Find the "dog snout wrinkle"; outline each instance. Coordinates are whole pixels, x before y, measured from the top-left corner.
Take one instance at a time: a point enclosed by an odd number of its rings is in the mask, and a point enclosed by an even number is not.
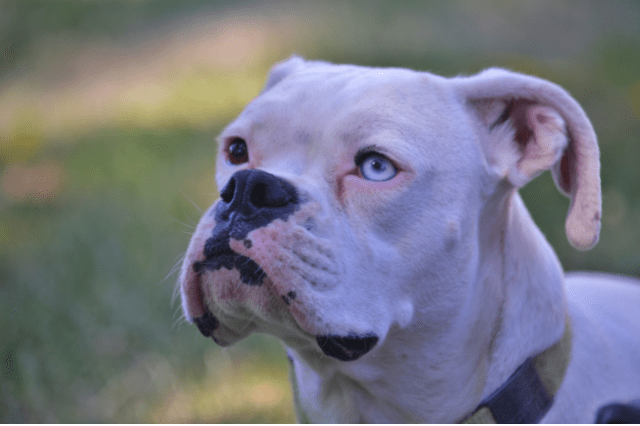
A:
[[[367,333],[363,335],[359,335],[354,333],[350,333],[345,336],[335,335],[322,335],[316,336],[317,343],[324,354],[342,361],[354,361],[370,351],[375,346],[379,339],[377,335],[373,333]]]

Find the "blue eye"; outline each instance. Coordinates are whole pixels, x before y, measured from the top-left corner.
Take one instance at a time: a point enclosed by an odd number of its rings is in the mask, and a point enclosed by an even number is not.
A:
[[[383,155],[374,152],[370,152],[357,156],[356,164],[359,166],[362,176],[367,180],[380,182],[389,180],[396,176],[398,171],[393,162]]]

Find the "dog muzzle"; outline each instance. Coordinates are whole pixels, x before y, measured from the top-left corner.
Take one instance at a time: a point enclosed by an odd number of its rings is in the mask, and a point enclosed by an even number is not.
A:
[[[289,289],[283,279],[276,279],[255,260],[233,249],[232,245],[241,243],[246,250],[252,248],[253,243],[249,236],[252,231],[261,230],[278,219],[285,223],[300,209],[304,202],[295,187],[285,180],[260,170],[249,169],[236,172],[220,193],[220,199],[209,214],[213,214],[215,224],[201,250],[200,258],[192,263],[191,278],[197,283],[183,282],[183,286],[199,286],[195,293],[183,292],[202,299],[201,310],[205,313],[192,319],[201,333],[223,346],[231,344],[247,335],[254,328],[249,325],[257,317],[263,319],[274,327],[281,326],[297,329],[310,340],[315,338],[315,343],[324,354],[341,361],[355,361],[373,349],[380,338],[373,332],[351,332],[344,334],[310,332],[304,325],[304,316],[297,304],[298,291]],[[232,326],[228,325],[236,314],[245,321]],[[287,263],[277,259],[277,254],[273,254],[275,262]],[[290,228],[296,224],[288,224]]]

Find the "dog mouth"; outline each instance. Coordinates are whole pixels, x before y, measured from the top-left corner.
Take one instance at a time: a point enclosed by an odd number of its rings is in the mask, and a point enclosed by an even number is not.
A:
[[[196,274],[201,274],[204,270],[215,271],[224,268],[230,270],[235,269],[239,271],[242,283],[252,286],[258,286],[262,285],[266,274],[262,268],[254,261],[250,258],[241,254],[235,252],[229,247],[229,235],[222,235],[224,236],[209,238],[205,244],[204,251],[205,259],[201,261],[197,261],[193,263],[192,268]],[[250,245],[250,240],[245,240],[245,245]]]
[[[229,246],[228,239],[218,238],[210,238],[205,245],[206,256],[204,260],[193,262],[192,269],[199,278],[205,273],[217,271],[222,268],[239,271],[241,282],[250,286],[262,286],[267,276],[266,272],[254,261],[250,258],[234,251]],[[360,334],[351,332],[345,335],[333,334],[318,334],[314,336],[317,347],[326,355],[340,361],[355,361],[372,350],[380,338],[374,333],[368,333]],[[204,307],[204,314],[197,318],[193,318],[193,322],[203,336],[213,339],[215,343],[224,346],[228,345],[228,341],[216,337],[215,332],[222,327],[227,328],[221,322],[208,308],[205,303]],[[288,308],[296,297],[296,293],[292,291],[280,298]]]
[[[316,342],[318,346],[324,354],[340,361],[355,361],[372,350],[376,345],[379,339],[375,333],[368,333],[361,335],[354,333],[349,333],[344,336],[332,334],[319,335],[315,336]],[[200,318],[194,318],[193,321],[202,335],[206,337],[211,338],[218,344],[223,345],[221,341],[214,336],[215,331],[220,325],[220,321],[208,310]]]
[[[206,310],[205,314],[198,318],[194,318],[193,321],[196,325],[201,334],[206,337],[213,337],[213,332],[218,328],[220,324],[217,319],[210,311]]]

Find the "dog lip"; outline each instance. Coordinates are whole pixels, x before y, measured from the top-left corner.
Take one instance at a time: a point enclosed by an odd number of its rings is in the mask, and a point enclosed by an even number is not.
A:
[[[361,335],[354,333],[349,333],[345,336],[337,335],[320,335],[316,336],[316,340],[320,348],[324,354],[342,361],[353,361],[358,359],[370,351],[377,343],[379,339],[375,333],[368,333]]]
[[[220,268],[216,265],[214,265],[212,259],[217,258],[224,255],[231,256],[236,255],[231,251],[222,251],[215,254],[210,257],[208,257],[204,260],[200,261],[195,261],[192,266],[194,272],[198,273],[202,273],[204,269],[215,270]]]
[[[213,332],[218,328],[220,324],[216,317],[209,311],[207,310],[203,316],[193,319],[193,321],[196,325],[203,336],[208,337],[212,337]]]
[[[226,230],[221,230],[206,240],[205,244],[203,248],[203,252],[204,256],[208,259],[212,257],[227,253],[232,253],[229,243],[230,233]]]
[[[229,246],[229,235],[227,232],[223,232],[206,240],[203,250],[204,260],[193,262],[193,268],[196,273],[200,273],[204,269],[217,269],[221,266],[216,264],[216,260],[219,260],[224,257],[228,259],[232,259],[238,256]]]
[[[195,273],[201,273],[205,270],[215,271],[224,268],[229,270],[238,269],[242,283],[253,286],[259,286],[263,284],[264,280],[267,275],[260,265],[251,258],[236,252],[229,247],[229,235],[225,233],[221,233],[210,238],[206,241],[203,252],[205,259],[193,263],[192,267]]]
[[[225,251],[218,255],[210,257],[202,261],[194,262],[192,266],[195,273],[200,273],[204,270],[216,271],[222,268],[230,270],[237,269],[240,274],[240,279],[242,283],[252,286],[261,286],[268,275],[264,271],[253,259],[230,250]]]

